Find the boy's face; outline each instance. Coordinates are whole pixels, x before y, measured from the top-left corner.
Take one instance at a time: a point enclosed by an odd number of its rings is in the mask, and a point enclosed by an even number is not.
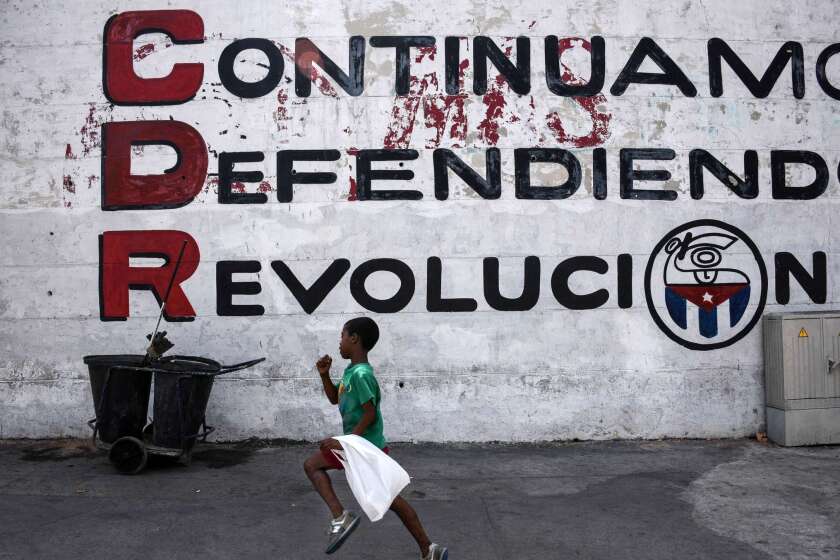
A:
[[[358,336],[351,336],[348,332],[346,328],[343,328],[341,334],[339,346],[339,350],[340,354],[343,359],[349,359],[352,354],[352,350],[354,346],[358,341]]]

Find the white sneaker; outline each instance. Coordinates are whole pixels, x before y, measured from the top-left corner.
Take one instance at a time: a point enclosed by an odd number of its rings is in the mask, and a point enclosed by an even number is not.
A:
[[[448,549],[437,544],[434,543],[430,545],[428,554],[420,560],[448,560]]]
[[[344,542],[356,528],[360,521],[357,515],[349,511],[345,510],[341,516],[331,521],[329,528],[329,541],[327,549],[325,551],[326,554],[331,554],[338,550]]]

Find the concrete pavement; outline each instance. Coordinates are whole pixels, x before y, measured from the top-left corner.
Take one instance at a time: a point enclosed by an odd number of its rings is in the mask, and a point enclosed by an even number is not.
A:
[[[711,559],[840,558],[840,447],[788,449],[746,440],[571,443],[536,445],[393,445],[393,455],[414,478],[404,494],[416,508],[433,539],[450,547],[450,559]],[[0,558],[172,559],[261,558],[298,560],[323,559],[327,511],[303,474],[301,463],[315,448],[310,445],[258,442],[207,445],[197,450],[192,466],[156,464],[138,476],[121,476],[84,440],[0,442]],[[391,514],[375,525],[366,520],[334,558],[409,560],[419,556],[411,538]],[[342,474],[333,477],[344,504],[355,506]]]

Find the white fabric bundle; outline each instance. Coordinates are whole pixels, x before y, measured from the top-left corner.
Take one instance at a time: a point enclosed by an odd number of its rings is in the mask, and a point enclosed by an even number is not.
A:
[[[342,444],[343,450],[332,450],[344,468],[349,486],[361,508],[372,522],[380,520],[387,512],[394,500],[410,482],[410,476],[400,465],[372,443],[361,437],[353,434],[333,437]]]

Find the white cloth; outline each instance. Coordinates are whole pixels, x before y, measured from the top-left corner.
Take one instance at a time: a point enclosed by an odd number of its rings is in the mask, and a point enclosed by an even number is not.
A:
[[[400,465],[372,443],[362,437],[351,434],[332,438],[340,441],[343,450],[332,450],[344,468],[349,486],[361,508],[372,522],[382,519],[399,493],[410,483],[410,476]]]

